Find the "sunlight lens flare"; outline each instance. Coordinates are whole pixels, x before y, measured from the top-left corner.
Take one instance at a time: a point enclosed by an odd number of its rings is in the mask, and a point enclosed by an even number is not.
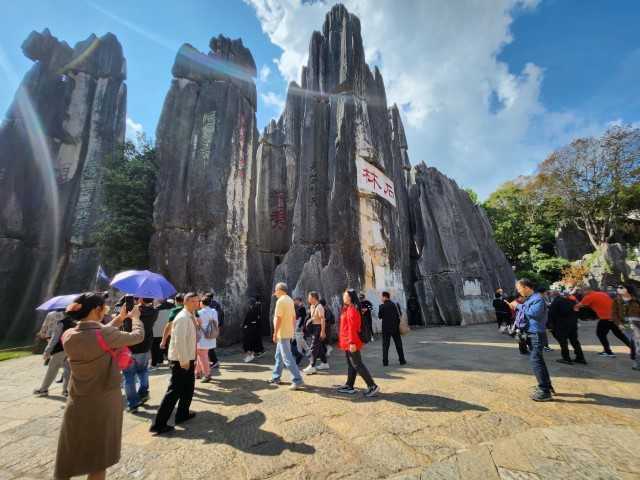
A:
[[[39,240],[46,242],[36,247],[47,252],[48,258],[41,262],[36,262],[35,268],[31,270],[28,283],[24,288],[24,292],[35,291],[36,286],[42,282],[42,275],[47,275],[49,279],[45,294],[51,294],[54,287],[55,274],[60,253],[60,220],[61,216],[59,196],[53,160],[42,122],[34,106],[26,85],[22,84],[18,88],[12,108],[12,118],[7,118],[3,124],[4,128],[13,128],[17,134],[21,134],[26,137],[37,174],[43,189],[43,211],[39,212],[47,226],[46,234],[39,236]],[[18,77],[3,50],[0,47],[0,69],[6,78],[12,83],[19,84]],[[26,303],[30,295],[24,295],[15,314],[19,317],[23,315],[24,309],[29,307]],[[8,160],[17,171],[21,162],[28,162],[29,158],[12,158]],[[10,122],[14,122],[13,127],[9,126]]]

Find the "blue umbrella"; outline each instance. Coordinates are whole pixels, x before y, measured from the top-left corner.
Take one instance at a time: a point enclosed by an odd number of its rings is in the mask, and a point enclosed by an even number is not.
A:
[[[74,299],[81,294],[70,294],[68,295],[62,295],[53,297],[42,304],[35,309],[37,310],[48,311],[61,309],[65,308],[72,303]]]
[[[143,298],[164,299],[169,297],[176,293],[176,290],[172,284],[161,275],[147,270],[137,271],[136,269],[117,273],[109,285],[125,293]]]

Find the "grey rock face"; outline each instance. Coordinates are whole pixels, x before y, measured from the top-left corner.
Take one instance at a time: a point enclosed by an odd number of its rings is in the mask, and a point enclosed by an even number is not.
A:
[[[512,291],[515,281],[514,274],[503,253],[494,241],[488,219],[482,208],[473,203],[466,192],[458,187],[456,183],[435,169],[422,164],[415,167],[415,183],[411,188],[411,211],[415,242],[418,256],[416,260],[418,277],[415,284],[422,310],[423,319],[428,324],[445,324],[449,325],[478,323],[494,320],[495,316],[491,302],[495,288],[501,287],[508,291]]]
[[[255,157],[258,141],[255,113],[255,85],[252,78],[256,68],[250,53],[242,45],[241,41],[219,37],[211,41],[211,51],[206,55],[186,44],[178,52],[173,69],[174,78],[166,98],[157,130],[158,192],[154,209],[154,232],[150,248],[152,268],[163,273],[181,290],[214,290],[221,298],[227,321],[225,337],[237,339],[248,296],[262,293],[264,286],[262,265],[259,259],[256,242],[255,204],[257,175]]]
[[[32,32],[22,45],[24,54],[36,63],[24,77],[0,130],[0,283],[0,335],[9,338],[23,338],[33,330],[35,319],[33,308],[48,295],[55,292],[70,293],[90,288],[99,261],[94,246],[95,225],[99,215],[101,191],[101,162],[124,140],[126,109],[125,62],[121,47],[114,35],[108,34],[99,38],[93,35],[73,48],[44,31],[40,33]]]
[[[316,31],[310,40],[308,64],[302,70],[301,84],[290,83],[285,108],[280,118],[266,127],[259,141],[255,126],[255,62],[240,41],[218,37],[211,40],[209,54],[200,53],[188,44],[180,48],[173,69],[174,80],[166,99],[156,138],[160,175],[151,252],[154,268],[166,274],[181,289],[212,289],[222,298],[227,324],[225,339],[236,340],[248,295],[269,296],[272,285],[282,280],[289,285],[292,296],[303,296],[317,289],[337,311],[347,287],[363,291],[376,306],[384,289],[403,306],[410,295],[419,296],[425,322],[456,324],[491,320],[491,295],[495,286],[513,286],[513,273],[493,240],[487,218],[451,180],[430,169],[413,177],[404,130],[397,106],[388,108],[383,80],[377,68],[372,71],[365,62],[359,20],[339,4],[328,13],[321,33]],[[376,183],[362,168],[379,170],[393,190],[393,199],[366,192],[358,186],[358,175]]]
[[[568,224],[559,229],[556,233],[555,249],[558,256],[571,261],[579,260],[585,255],[594,251],[593,247],[586,233],[580,230],[572,224]]]
[[[327,14],[322,32],[315,32],[310,40],[308,64],[303,69],[301,86],[290,84],[284,112],[278,122],[273,122],[265,131],[257,160],[260,170],[270,173],[261,177],[257,197],[259,208],[264,208],[263,214],[279,221],[270,223],[259,216],[259,242],[266,277],[274,282],[285,281],[294,294],[304,296],[309,290],[317,290],[336,307],[341,303],[342,292],[349,287],[365,292],[374,304],[378,303],[381,290],[389,290],[397,301],[404,303],[406,288],[412,289],[409,271],[410,229],[407,211],[408,198],[405,185],[408,161],[404,136],[397,109],[388,110],[383,81],[377,68],[373,73],[365,62],[359,20],[338,4]],[[358,193],[356,160],[364,161],[382,171],[395,185],[397,208],[381,197]]]
[[[257,162],[262,173],[257,195],[259,243],[266,278],[287,282],[294,295],[304,296],[309,290],[319,290],[336,307],[341,303],[341,291],[348,287],[364,291],[376,307],[382,290],[390,291],[395,300],[404,305],[409,296],[418,296],[424,321],[429,324],[460,324],[490,321],[494,318],[491,302],[494,289],[499,286],[511,289],[515,280],[508,262],[493,240],[491,228],[485,215],[455,183],[433,169],[420,168],[412,174],[406,138],[398,107],[387,108],[384,82],[377,68],[372,72],[364,60],[359,20],[339,4],[327,14],[322,32],[314,32],[310,42],[308,64],[303,68],[301,87],[290,85],[286,106],[281,118],[265,130]],[[357,187],[357,163],[363,160],[382,171],[394,184],[396,206],[381,198],[360,192]],[[263,215],[279,218],[283,224],[269,224]]]

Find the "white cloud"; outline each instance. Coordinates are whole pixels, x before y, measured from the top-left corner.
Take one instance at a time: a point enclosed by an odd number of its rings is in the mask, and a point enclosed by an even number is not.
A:
[[[265,105],[276,108],[278,114],[284,109],[285,103],[285,99],[281,96],[271,91],[270,91],[265,94],[263,92],[260,96]]]
[[[594,125],[570,112],[549,112],[540,101],[540,91],[545,72],[530,62],[519,72],[513,72],[496,57],[505,46],[513,41],[510,29],[515,9],[535,9],[539,0],[447,1],[406,0],[398,3],[385,0],[342,0],[346,7],[360,18],[367,61],[379,65],[385,82],[389,104],[396,103],[401,107],[409,143],[409,152],[413,162],[424,161],[456,179],[463,187],[472,187],[483,197],[505,180],[530,172],[555,147],[569,140],[576,134],[601,130],[604,125]],[[293,0],[244,0],[253,6],[264,31],[283,52],[276,63],[285,80],[299,80],[301,67],[307,60],[309,39],[314,30],[321,30],[325,15],[334,3]]]
[[[135,122],[131,117],[127,116],[126,119],[126,131],[125,135],[127,139],[136,142],[138,134],[144,133],[144,129],[142,124]]]
[[[259,78],[261,82],[266,82],[271,74],[271,70],[267,65],[263,65],[260,69],[259,74]]]

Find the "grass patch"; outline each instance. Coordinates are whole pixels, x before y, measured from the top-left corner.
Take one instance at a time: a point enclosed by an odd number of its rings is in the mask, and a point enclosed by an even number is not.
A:
[[[0,351],[0,362],[13,359],[27,356],[32,354],[31,350],[12,350],[10,351]]]

